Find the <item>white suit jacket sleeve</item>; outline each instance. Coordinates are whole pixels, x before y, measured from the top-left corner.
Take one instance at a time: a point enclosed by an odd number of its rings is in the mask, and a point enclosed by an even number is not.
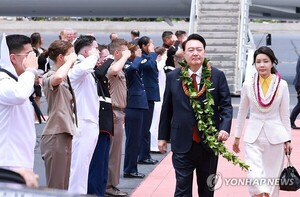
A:
[[[283,83],[283,97],[280,104],[280,117],[283,124],[289,136],[290,141],[291,139],[291,131],[290,116],[289,110],[290,104],[290,99],[288,87],[287,82]]]
[[[236,127],[234,136],[237,138],[241,138],[245,122],[246,118],[248,114],[249,108],[249,99],[247,95],[247,86],[252,85],[245,82],[244,81],[243,86],[241,91],[241,95],[239,108],[238,112],[237,119]]]

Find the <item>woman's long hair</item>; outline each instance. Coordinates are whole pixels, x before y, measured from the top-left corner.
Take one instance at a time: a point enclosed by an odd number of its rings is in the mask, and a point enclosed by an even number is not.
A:
[[[259,54],[263,54],[267,55],[270,59],[273,65],[275,64],[276,65],[278,64],[278,60],[275,55],[273,51],[270,47],[264,46],[263,46],[259,48],[254,52],[253,64],[255,64],[256,60],[256,58]],[[278,73],[277,69],[273,66],[271,69],[271,73],[273,74]]]

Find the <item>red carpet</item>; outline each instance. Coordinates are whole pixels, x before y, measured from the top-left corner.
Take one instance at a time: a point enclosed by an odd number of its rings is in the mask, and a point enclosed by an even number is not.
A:
[[[174,196],[175,186],[175,175],[171,160],[172,153],[169,153],[161,162],[146,178],[135,190],[131,195],[131,197],[170,197]],[[246,177],[246,172],[241,171],[239,167],[234,165],[230,163],[222,157],[219,158],[219,163],[217,173],[222,177],[216,186],[215,197],[245,197],[249,196],[248,190],[247,186],[236,185],[236,178],[242,178]],[[292,130],[292,140],[293,150],[291,160],[296,169],[300,172],[300,130]],[[280,197],[300,197],[300,190],[299,190],[295,192],[280,192]],[[232,135],[226,143],[227,148],[232,151],[233,135],[233,130],[231,130]],[[194,177],[193,196],[198,196],[197,191],[197,185]],[[243,159],[243,142],[239,156]],[[235,120],[233,120],[232,128],[235,129]],[[232,184],[226,184],[230,179]],[[295,124],[300,125],[300,120]]]

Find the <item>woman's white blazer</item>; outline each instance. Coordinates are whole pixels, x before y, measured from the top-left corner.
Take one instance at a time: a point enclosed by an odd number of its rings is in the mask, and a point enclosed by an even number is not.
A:
[[[268,141],[272,144],[276,144],[283,143],[291,139],[291,129],[289,115],[289,95],[288,86],[286,81],[281,79],[276,95],[272,104],[266,112],[261,111],[266,108],[257,105],[259,105],[254,96],[253,81],[251,80],[244,82],[243,87],[241,93],[241,97],[237,120],[236,128],[235,133],[235,137],[240,138],[242,136],[246,118],[250,111],[249,120],[246,129],[245,127],[244,140],[246,142],[251,143],[255,142],[259,135],[262,130],[264,130]],[[262,99],[267,98],[273,93],[270,87],[265,97],[262,93]],[[261,87],[259,87],[261,93],[262,91]],[[262,109],[260,112],[259,108]]]

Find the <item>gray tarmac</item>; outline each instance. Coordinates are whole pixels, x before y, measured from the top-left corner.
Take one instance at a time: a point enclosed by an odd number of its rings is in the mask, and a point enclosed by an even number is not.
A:
[[[44,47],[48,47],[51,42],[58,38],[59,32],[65,28],[72,28],[78,31],[78,34],[93,33],[97,39],[99,43],[107,44],[109,41],[108,35],[112,32],[116,32],[123,38],[129,40],[130,38],[130,31],[133,29],[139,29],[142,35],[150,36],[154,41],[155,46],[162,45],[161,34],[164,30],[169,30],[173,31],[180,30],[184,30],[188,31],[188,23],[183,22],[175,23],[171,26],[164,22],[148,22],[146,23],[136,22],[75,22],[77,21],[67,22],[49,21],[45,22],[21,21],[0,21],[0,39],[4,31],[6,34],[19,33],[29,35],[36,31],[41,33],[44,39]],[[297,102],[296,93],[292,84],[295,74],[295,68],[297,59],[300,53],[300,25],[297,23],[271,24],[252,24],[251,22],[250,27],[252,30],[256,46],[258,47],[266,44],[265,38],[267,33],[272,33],[272,44],[271,46],[279,60],[278,70],[281,74],[283,79],[287,81],[289,85],[290,97],[290,111]],[[39,144],[41,134],[45,124],[36,124],[37,142],[35,149],[35,161],[34,170],[40,176],[39,183],[42,188],[46,186],[45,177],[44,164],[41,158]],[[120,183],[118,187],[123,191],[130,193],[144,180],[142,179],[124,179],[121,174]],[[147,175],[154,169],[156,165],[142,165],[138,164],[138,171]],[[232,97],[232,101],[234,108],[234,118],[236,118],[239,102],[239,97]],[[47,114],[47,104],[43,96],[41,103],[41,108],[44,114]],[[162,154],[152,154],[152,157],[160,161],[166,156]],[[124,148],[123,149],[122,156],[121,173],[123,168]]]

